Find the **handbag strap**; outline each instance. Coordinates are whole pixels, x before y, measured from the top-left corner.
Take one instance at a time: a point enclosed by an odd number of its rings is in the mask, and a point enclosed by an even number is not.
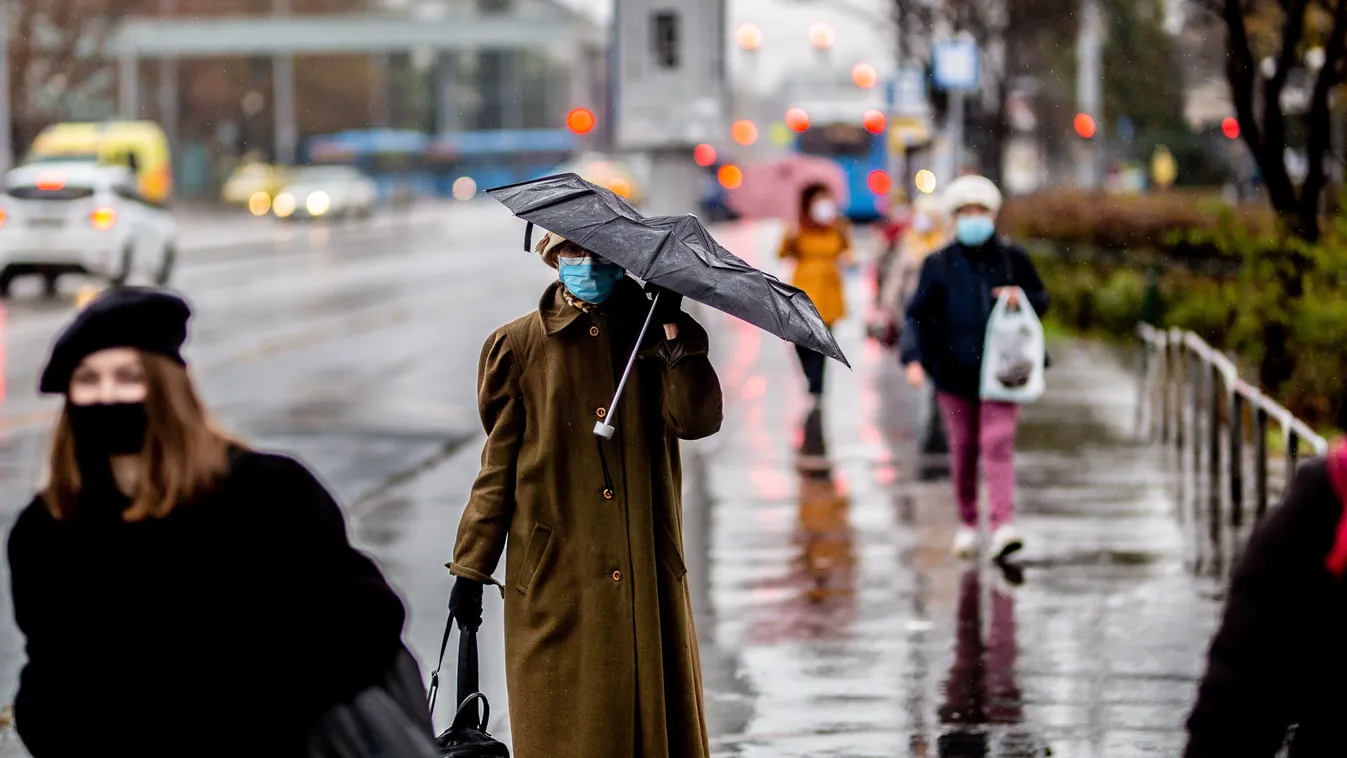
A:
[[[478,693],[479,685],[477,635],[475,631],[467,629],[459,623],[460,636],[456,687],[457,701],[461,703]],[[451,609],[447,619],[436,667],[432,672],[428,695],[428,710],[433,714],[440,685],[440,674],[456,619]]]
[[[439,686],[439,676],[451,636],[455,618],[451,609],[448,616],[442,640],[441,648],[435,668],[432,672],[428,695],[428,709],[433,715]]]
[[[462,700],[456,712],[455,717],[451,725],[451,730],[458,730],[468,728],[473,728],[485,731],[490,721],[490,707],[489,702],[483,693],[475,692]],[[479,700],[481,704],[481,710],[476,706]]]

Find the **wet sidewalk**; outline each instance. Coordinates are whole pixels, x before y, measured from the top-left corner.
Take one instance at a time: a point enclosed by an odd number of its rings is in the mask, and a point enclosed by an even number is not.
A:
[[[709,316],[728,409],[724,432],[691,450],[688,554],[707,553],[698,619],[713,745],[717,756],[1068,756],[1072,758],[1178,755],[1184,740],[1183,724],[1219,612],[1219,584],[1195,571],[1196,542],[1179,501],[1181,470],[1164,448],[1135,440],[1136,384],[1124,355],[1090,345],[1055,345],[1047,397],[1026,409],[1018,438],[1019,524],[1027,543],[1016,572],[954,559],[948,551],[957,523],[948,479],[915,454],[919,394],[906,388],[893,357],[864,342],[858,318],[839,326],[838,337],[856,370],[830,365],[822,425],[831,475],[800,474],[795,467],[807,402],[791,348],[734,320]],[[742,239],[734,249],[771,249]],[[852,303],[864,298],[855,282]]]

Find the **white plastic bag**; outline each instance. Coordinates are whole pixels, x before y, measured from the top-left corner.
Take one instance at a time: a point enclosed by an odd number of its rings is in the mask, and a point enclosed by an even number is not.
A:
[[[1025,404],[1037,400],[1045,391],[1045,340],[1042,325],[1032,307],[1020,291],[1018,307],[1009,307],[1010,292],[1017,291],[1007,287],[1000,296],[989,318],[984,346],[980,396],[981,400]]]

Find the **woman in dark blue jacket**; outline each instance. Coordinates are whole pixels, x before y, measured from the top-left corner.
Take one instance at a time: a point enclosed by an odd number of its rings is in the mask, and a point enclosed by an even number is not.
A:
[[[995,301],[1008,288],[1011,307],[1026,302],[1041,316],[1048,308],[1048,296],[1037,272],[1023,249],[995,237],[995,219],[1001,205],[1001,194],[991,181],[978,175],[956,178],[944,193],[955,218],[956,241],[925,260],[916,291],[908,305],[906,315],[913,339],[905,340],[902,358],[910,384],[921,387],[929,376],[937,391],[937,400],[946,423],[950,444],[952,473],[962,524],[954,543],[954,553],[967,558],[978,548],[977,469],[981,459],[988,482],[992,533],[990,554],[1000,560],[1023,547],[1023,539],[1014,527],[1014,442],[1019,407],[1010,403],[982,401],[979,395],[986,329]]]

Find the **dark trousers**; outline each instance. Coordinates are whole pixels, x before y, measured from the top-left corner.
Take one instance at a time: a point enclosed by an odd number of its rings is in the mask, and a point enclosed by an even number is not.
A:
[[[808,383],[809,393],[815,395],[822,395],[824,387],[824,379],[826,360],[825,356],[815,351],[797,345],[796,350],[804,373]]]

